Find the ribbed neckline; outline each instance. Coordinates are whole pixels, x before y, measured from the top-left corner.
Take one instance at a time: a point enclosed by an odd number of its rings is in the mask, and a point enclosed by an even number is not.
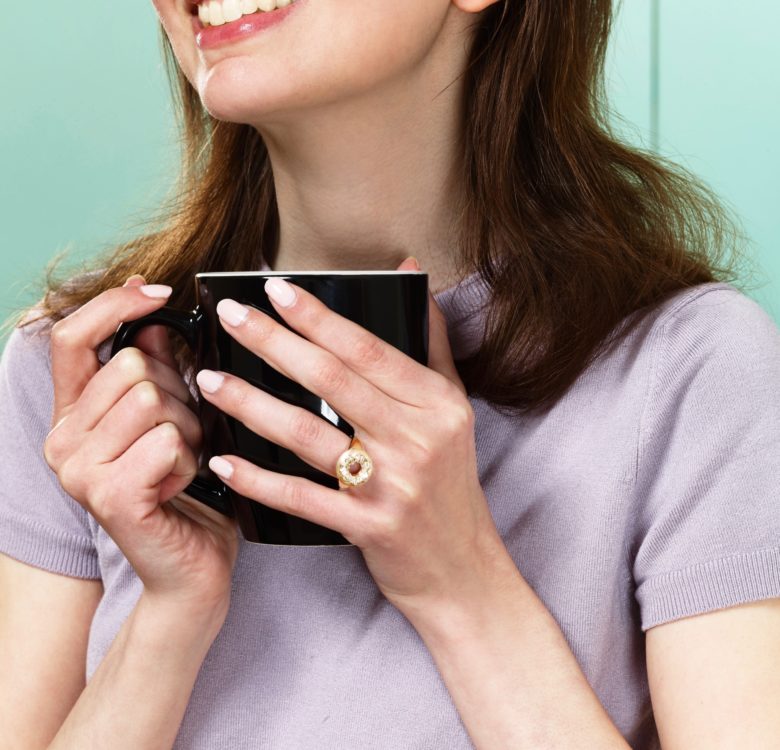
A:
[[[434,298],[451,326],[459,323],[479,312],[489,299],[489,287],[479,272],[475,271],[463,278],[455,284],[434,294]]]

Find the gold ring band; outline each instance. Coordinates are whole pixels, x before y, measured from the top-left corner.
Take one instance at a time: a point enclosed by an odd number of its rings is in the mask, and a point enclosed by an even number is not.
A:
[[[373,471],[373,462],[363,448],[362,444],[358,438],[353,436],[349,447],[339,457],[336,464],[336,475],[338,479],[340,489],[346,489],[361,485],[367,482]]]

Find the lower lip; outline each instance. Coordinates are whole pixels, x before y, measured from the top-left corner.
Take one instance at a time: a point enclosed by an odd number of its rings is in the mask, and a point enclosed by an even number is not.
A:
[[[291,14],[303,0],[297,0],[288,6],[271,11],[255,13],[240,18],[234,21],[218,26],[204,26],[197,15],[193,15],[192,22],[197,46],[201,49],[207,49],[245,39],[272,26],[279,24]]]

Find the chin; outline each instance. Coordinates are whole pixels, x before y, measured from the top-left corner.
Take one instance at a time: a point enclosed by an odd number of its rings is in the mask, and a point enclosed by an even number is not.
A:
[[[204,107],[216,119],[237,123],[256,125],[273,120],[286,112],[291,112],[316,103],[317,97],[289,70],[280,65],[278,70],[244,58],[228,58],[220,62],[204,73],[197,83],[197,89]]]
[[[278,81],[270,70],[264,74],[256,69],[256,65],[248,65],[245,60],[230,58],[222,61],[204,73],[198,82],[197,89],[204,107],[216,119],[240,123],[250,123],[254,122],[278,108],[281,99],[285,98]]]

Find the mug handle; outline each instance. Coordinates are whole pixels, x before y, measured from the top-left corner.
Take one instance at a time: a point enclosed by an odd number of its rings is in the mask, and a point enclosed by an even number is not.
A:
[[[166,307],[135,320],[122,323],[116,331],[112,344],[111,358],[122,349],[132,346],[135,336],[144,328],[151,325],[161,324],[170,328],[180,334],[193,352],[197,351],[198,334],[205,322],[205,316],[198,306],[192,312],[185,312],[167,307]],[[197,475],[184,491],[192,497],[224,515],[232,517],[233,513],[229,500],[228,488],[224,484],[210,481]]]

